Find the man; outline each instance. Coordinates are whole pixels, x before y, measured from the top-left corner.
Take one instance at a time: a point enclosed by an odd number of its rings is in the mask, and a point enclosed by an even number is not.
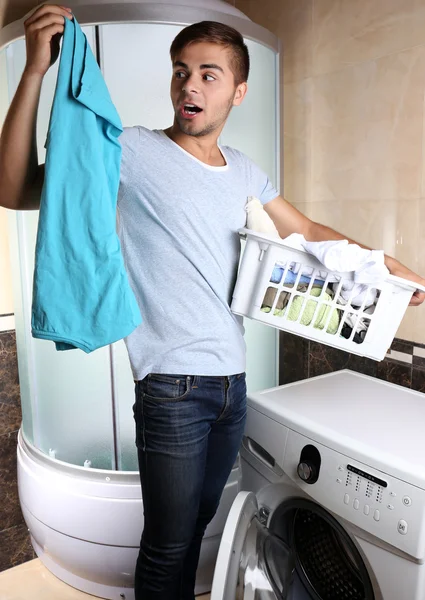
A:
[[[118,201],[119,233],[128,275],[145,320],[126,340],[136,386],[134,411],[145,520],[135,578],[136,600],[193,600],[196,571],[202,537],[217,508],[224,487],[240,446],[246,416],[245,351],[242,326],[229,308],[239,257],[238,229],[245,225],[245,204],[250,194],[259,197],[282,237],[298,231],[311,241],[343,239],[339,233],[309,220],[278,195],[264,173],[243,154],[231,148],[222,148],[216,143],[232,107],[240,105],[246,95],[250,56],[239,32],[220,23],[202,22],[184,29],[175,39],[170,50],[173,68],[171,95],[175,115],[173,125],[164,131],[136,127],[126,128],[120,138],[123,150]],[[57,55],[57,38],[64,31],[64,18],[73,18],[69,10],[52,4],[40,8],[26,21],[27,65],[7,116],[0,142],[0,205],[19,210],[38,208],[45,168],[37,165],[34,136],[36,111],[42,78]],[[424,280],[388,256],[385,262],[393,274],[424,284]],[[425,295],[416,293],[411,304],[422,304]]]

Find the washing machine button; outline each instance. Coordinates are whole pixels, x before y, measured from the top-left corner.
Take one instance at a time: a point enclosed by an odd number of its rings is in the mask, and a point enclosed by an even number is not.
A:
[[[301,479],[307,483],[314,483],[317,479],[317,469],[315,465],[310,461],[303,461],[299,463],[297,470],[298,475]]]
[[[380,519],[380,512],[379,510],[375,510],[373,517],[375,521],[379,521]]]
[[[365,505],[364,508],[364,510],[363,511],[365,515],[369,515],[370,511],[370,509],[369,505]]]
[[[345,494],[344,497],[344,503],[348,505],[349,503],[349,501],[350,499],[348,494]]]
[[[397,492],[391,491],[390,494],[391,497],[396,497],[397,494],[395,493]]]
[[[406,521],[404,520],[399,520],[397,530],[398,528],[398,532],[403,535],[406,535],[408,530],[408,525]]]
[[[404,506],[411,506],[412,502],[411,498],[408,496],[404,496],[402,500]]]
[[[358,510],[359,508],[359,500],[357,499],[355,499],[353,503],[353,505],[354,509]]]

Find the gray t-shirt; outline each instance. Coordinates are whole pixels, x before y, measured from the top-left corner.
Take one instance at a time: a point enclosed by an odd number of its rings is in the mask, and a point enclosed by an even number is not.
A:
[[[118,230],[126,269],[144,321],[125,339],[135,380],[143,379],[150,372],[176,374],[224,376],[245,371],[245,348],[242,320],[231,312],[229,307],[236,278],[240,252],[238,230],[246,225],[245,207],[248,195],[257,196],[264,204],[279,195],[265,174],[244,154],[229,147],[219,147],[226,161],[226,166],[213,167],[201,162],[168,138],[162,130],[151,130],[138,126],[126,128],[119,139],[123,150],[117,208]]]

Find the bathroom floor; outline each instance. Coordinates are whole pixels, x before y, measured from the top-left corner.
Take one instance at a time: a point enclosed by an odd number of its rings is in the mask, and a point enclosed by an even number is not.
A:
[[[39,559],[35,559],[22,564],[7,570],[0,573],[0,600],[59,600],[92,600],[96,597],[81,592],[66,584],[57,578],[49,571],[46,568]],[[209,600],[210,594],[198,596],[196,600]]]

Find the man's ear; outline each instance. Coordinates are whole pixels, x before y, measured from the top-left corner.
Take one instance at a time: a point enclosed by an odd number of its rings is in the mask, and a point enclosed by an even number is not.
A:
[[[233,102],[233,106],[237,106],[241,104],[247,92],[248,87],[246,82],[242,82],[244,83],[239,84],[236,89]]]

